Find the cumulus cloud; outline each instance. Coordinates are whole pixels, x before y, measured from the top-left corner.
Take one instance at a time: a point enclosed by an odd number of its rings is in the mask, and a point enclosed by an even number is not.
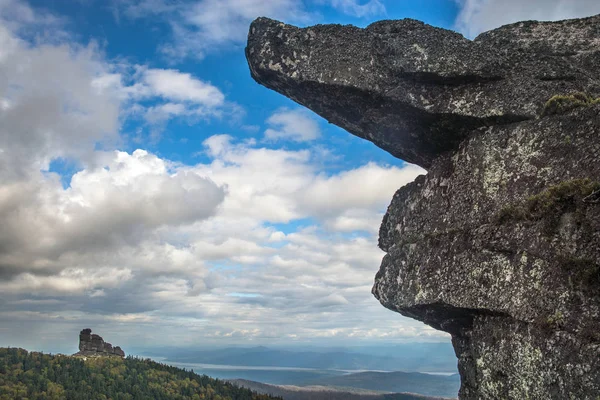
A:
[[[92,255],[99,251],[138,245],[148,238],[157,227],[189,224],[212,215],[225,196],[224,190],[211,181],[198,175],[172,168],[163,160],[142,150],[137,150],[132,154],[115,152],[98,155],[97,167],[83,170],[73,175],[70,188],[64,189],[58,180],[41,177],[36,181],[0,187],[0,219],[4,228],[0,234],[0,269],[15,274],[25,268],[42,273],[55,272],[74,263],[83,263],[92,266],[98,262]],[[92,256],[88,261],[84,259],[86,255]]]
[[[456,28],[468,37],[473,38],[482,32],[507,24],[525,20],[537,20],[548,21],[592,16],[600,13],[600,3],[595,0],[534,0],[525,2],[516,0],[457,0],[461,8],[455,23]]]
[[[33,44],[20,35],[31,24],[38,26],[57,20],[48,15],[41,17],[26,4],[7,0],[0,3],[0,17],[7,17],[6,7],[15,6],[8,15],[15,17],[9,24],[0,19],[0,40],[4,45],[0,57],[0,70],[2,74],[0,112],[0,216],[0,273],[5,292],[79,292],[91,289],[88,280],[109,287],[113,284],[97,276],[95,272],[124,279],[122,261],[107,256],[120,249],[133,248],[147,242],[162,227],[190,224],[213,215],[225,196],[225,190],[204,177],[179,170],[177,166],[142,150],[129,153],[116,151],[99,152],[96,147],[114,148],[121,143],[120,132],[121,118],[135,90],[124,85],[122,73],[104,59],[93,44],[86,46],[65,42],[46,41],[42,36]],[[146,92],[143,96],[190,103],[214,108],[224,103],[224,97],[216,87],[178,71],[141,68],[143,72],[132,86]],[[69,159],[80,171],[73,175],[68,188],[64,189],[60,174],[48,171],[52,160]],[[101,287],[91,293],[98,297],[103,293]],[[179,90],[184,85],[188,92]]]
[[[225,115],[235,117],[240,115],[244,112],[237,104],[226,101],[225,96],[219,88],[188,73],[173,69],[148,68],[140,65],[135,65],[121,72],[111,72],[98,76],[93,80],[92,85],[99,93],[110,94],[128,106],[124,110],[131,115],[141,115],[152,128],[154,136],[158,136],[169,120],[176,118],[184,119],[191,122],[201,119],[219,118]]]
[[[309,112],[304,109],[297,109],[293,110],[285,109],[280,109],[267,119],[267,124],[271,125],[271,128],[267,129],[264,135],[266,140],[290,140],[298,142],[310,141],[316,139],[320,136],[320,129],[317,121]]]
[[[0,42],[5,43],[0,55],[0,73],[3,77],[0,87],[2,106],[0,110],[0,175],[3,179],[16,179],[41,169],[47,169],[51,160],[60,157],[82,159],[97,142],[113,142],[118,140],[120,100],[107,93],[100,92],[91,83],[95,77],[107,73],[108,65],[99,59],[93,46],[73,48],[65,45],[44,45],[33,47],[0,24]]]
[[[241,111],[237,105],[226,102],[225,97],[218,88],[187,73],[171,69],[154,69],[138,66],[133,74],[128,75],[104,60],[94,44],[83,46],[75,44],[42,42],[38,45],[32,45],[2,23],[0,27],[0,73],[3,77],[0,88],[0,176],[6,180],[19,179],[27,175],[48,169],[51,161],[58,158],[77,160],[81,162],[89,161],[95,146],[101,144],[110,148],[120,143],[119,132],[123,115],[133,109],[142,114],[152,126],[176,117],[202,118],[219,117],[224,113],[235,114]],[[34,10],[26,8],[32,16],[23,11],[24,19],[36,21]]]
[[[79,172],[72,177],[70,188],[66,190],[68,205],[63,206],[64,217],[71,221],[81,217],[83,221],[77,225],[85,225],[89,216],[72,215],[92,212],[108,216],[101,221],[93,221],[95,226],[109,225],[113,233],[117,223],[131,225],[142,224],[146,227],[174,224],[188,223],[210,216],[224,197],[224,190],[208,179],[185,171],[179,171],[177,167],[170,166],[168,162],[142,150],[136,150],[131,154],[119,152],[103,155],[101,166],[92,170],[88,169]]]
[[[353,237],[345,236],[372,221],[377,227],[384,204],[398,187],[422,171],[410,165],[403,168],[370,164],[352,170],[323,175],[314,165],[309,150],[273,150],[221,134],[205,140],[209,163],[190,166],[177,165],[140,150],[133,153],[113,152],[99,154],[96,168],[77,172],[67,190],[58,185],[31,205],[21,205],[22,211],[34,206],[30,212],[7,212],[18,217],[10,224],[31,227],[25,235],[11,235],[12,244],[3,246],[16,251],[3,253],[4,266],[12,269],[0,286],[8,297],[4,307],[31,297],[32,292],[62,301],[59,309],[52,307],[62,318],[84,311],[80,318],[102,321],[119,315],[128,317],[119,321],[133,328],[149,317],[168,330],[178,326],[216,340],[263,340],[274,335],[284,341],[334,336],[342,338],[354,337],[421,338],[425,330],[401,318],[393,318],[370,296],[370,283],[382,257],[373,232]],[[307,225],[284,233],[271,223],[317,218]],[[28,310],[47,309],[47,304],[27,304]],[[43,222],[21,219],[29,213]],[[361,180],[365,186],[356,185],[353,179]],[[227,194],[223,199],[221,189],[226,187]],[[327,201],[335,197],[339,204]],[[302,319],[302,327],[293,322]]]
[[[331,227],[343,227],[343,223],[332,221],[344,217],[346,228],[353,223],[348,220],[357,219],[354,223],[364,226],[364,219],[379,218],[396,189],[411,181],[425,171],[419,167],[408,164],[402,168],[368,163],[357,168],[330,175],[326,175],[318,171],[311,152],[307,150],[295,150],[271,149],[233,142],[231,136],[219,135],[207,139],[204,143],[209,154],[216,157],[215,161],[209,165],[195,167],[199,174],[208,176],[219,184],[227,185],[229,195],[223,203],[222,212],[237,216],[252,217],[274,223],[285,223],[295,219],[310,217],[319,217]]]
[[[216,340],[237,337],[241,340],[264,340],[274,335],[284,341],[328,336],[355,337],[420,338],[424,331],[416,324],[409,330],[403,318],[389,320],[389,316],[370,295],[370,283],[383,254],[376,246],[376,234],[349,238],[344,235],[360,225],[354,221],[371,220],[378,227],[383,205],[398,187],[424,171],[412,166],[401,168],[367,164],[363,167],[326,176],[319,173],[312,163],[310,153],[306,151],[274,150],[238,142],[227,136],[214,136],[205,142],[209,153],[215,159],[209,164],[192,167],[198,174],[210,176],[216,183],[228,183],[228,196],[216,216],[185,229],[193,250],[207,262],[219,266],[211,280],[218,282],[211,290],[198,292],[196,297],[185,296],[190,291],[184,284],[162,299],[163,307],[200,314],[205,321],[202,333]],[[286,222],[321,215],[314,210],[322,210],[322,219],[289,233],[282,232],[264,222]],[[342,189],[354,178],[370,184],[362,188],[354,182],[348,190]],[[353,222],[336,224],[332,222],[344,217]],[[321,202],[307,201],[310,196],[324,197]],[[302,327],[293,322],[299,319],[303,321]],[[330,192],[326,187],[328,180],[332,183]],[[340,202],[334,205],[332,197]],[[433,337],[446,337],[436,333]],[[362,313],[353,313],[358,308]]]
[[[319,148],[289,149],[271,147],[278,140],[309,140],[319,136],[319,126],[302,110],[279,110],[266,123],[275,135],[266,141],[238,140],[229,135],[214,135],[203,141],[204,161],[193,166],[176,163],[143,149],[122,152],[121,123],[137,113],[156,123],[195,112],[216,115],[230,105],[216,86],[182,70],[113,65],[94,47],[51,41],[29,42],[19,34],[24,23],[17,27],[0,24],[0,70],[4,79],[0,85],[0,284],[0,340],[19,345],[10,334],[15,321],[33,337],[42,330],[52,330],[54,338],[70,337],[82,324],[101,327],[104,334],[115,333],[165,344],[165,336],[186,345],[199,335],[214,340],[309,340],[313,338],[420,338],[438,335],[419,323],[391,315],[370,296],[370,283],[382,257],[374,231],[394,190],[425,171],[410,165],[395,166],[366,163],[347,170],[322,168]],[[245,3],[225,2],[222,11],[235,22],[251,18],[242,7],[256,4],[249,0]],[[70,160],[77,166],[72,176],[49,171],[49,164],[58,158]],[[217,33],[207,20],[199,19],[193,30]],[[26,7],[20,20],[40,21],[35,12]],[[239,40],[227,28],[216,43]],[[290,2],[256,3],[262,7],[292,7]]]

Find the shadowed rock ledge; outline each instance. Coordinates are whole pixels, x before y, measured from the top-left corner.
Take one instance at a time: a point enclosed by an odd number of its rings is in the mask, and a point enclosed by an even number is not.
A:
[[[261,17],[251,24],[246,53],[252,76],[256,81],[289,97],[359,137],[366,138],[397,157],[428,169],[428,174],[396,191],[380,228],[379,246],[386,252],[372,292],[385,307],[452,334],[462,380],[460,399],[597,399],[600,386],[600,156],[600,15],[591,18],[553,22],[522,22],[486,32],[471,42],[455,32],[432,27],[414,20],[381,21],[362,29],[350,26],[322,25],[302,29]]]

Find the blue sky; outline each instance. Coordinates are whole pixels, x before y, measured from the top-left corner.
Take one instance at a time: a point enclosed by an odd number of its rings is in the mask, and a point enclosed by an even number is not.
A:
[[[369,292],[383,254],[376,246],[379,222],[395,190],[426,171],[394,158],[368,142],[356,138],[282,96],[256,84],[250,77],[243,50],[250,20],[263,15],[301,26],[323,23],[366,25],[380,19],[416,18],[436,26],[457,30],[470,38],[487,29],[523,19],[559,19],[600,13],[596,1],[432,0],[424,1],[340,0],[0,0],[0,200],[0,346],[17,346],[48,351],[74,351],[78,329],[87,327],[124,346],[164,345],[297,344],[345,345],[405,341],[447,341],[449,336],[382,308]]]
[[[149,11],[139,16],[140,11],[130,11],[140,2],[102,2],[54,0],[50,1],[35,1],[30,4],[47,9],[58,15],[68,17],[67,28],[72,28],[76,32],[78,41],[83,44],[95,42],[108,59],[125,62],[130,65],[142,65],[154,68],[174,68],[182,72],[189,73],[205,82],[209,82],[223,92],[229,102],[241,106],[240,114],[234,124],[227,118],[216,118],[199,125],[196,121],[172,120],[162,129],[160,142],[144,142],[144,148],[174,161],[194,163],[199,161],[197,152],[190,151],[190,147],[200,149],[202,140],[213,135],[226,132],[241,138],[255,138],[269,116],[278,109],[284,107],[295,109],[297,105],[292,101],[258,85],[250,78],[243,51],[244,42],[231,40],[207,47],[200,58],[194,51],[175,60],[169,55],[161,54],[161,48],[172,44],[173,34],[169,21],[170,17],[164,18]],[[458,12],[458,3],[445,0],[430,0],[421,2],[362,3],[369,4],[381,4],[381,8],[371,6],[364,15],[348,14],[326,1],[307,3],[302,12],[304,17],[287,16],[300,25],[320,23],[335,23],[362,26],[383,18],[416,18],[437,26],[451,28]],[[401,165],[400,161],[379,150],[375,146],[355,138],[335,126],[330,126],[321,118],[314,116],[323,130],[321,137],[310,145],[337,148],[343,159],[331,168],[344,168],[368,161],[373,161]],[[134,131],[141,126],[137,122],[125,125],[125,134],[135,135]],[[129,151],[135,150],[139,145],[131,140],[122,149]],[[282,144],[289,148],[305,148],[302,144],[292,142]],[[247,26],[241,25],[240,30],[247,30]],[[172,1],[166,4],[179,3]]]

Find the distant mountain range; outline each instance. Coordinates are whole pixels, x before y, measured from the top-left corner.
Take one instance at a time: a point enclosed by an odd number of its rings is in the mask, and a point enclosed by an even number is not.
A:
[[[354,349],[306,350],[274,349],[260,346],[249,348],[231,347],[227,348],[203,350],[193,350],[171,349],[168,354],[164,354],[168,361],[184,363],[196,363],[226,365],[285,367],[354,370],[439,372],[455,372],[457,363],[453,348],[449,343],[412,343],[396,345],[387,348],[377,347],[366,347]]]
[[[431,397],[408,393],[383,393],[376,391],[371,391],[348,388],[338,388],[319,386],[300,387],[294,386],[270,385],[252,381],[237,379],[228,381],[238,386],[246,388],[258,393],[281,397],[285,400],[442,400],[447,398],[437,397]]]
[[[167,362],[230,381],[252,382],[254,390],[260,384],[271,391],[258,390],[262,393],[269,393],[281,396],[285,399],[365,399],[374,400],[411,399],[415,396],[433,396],[456,399],[460,384],[460,378],[457,372],[456,359],[452,346],[448,343],[412,343],[387,346],[365,346],[357,348],[313,348],[303,349],[299,348],[237,347],[210,349],[161,349]],[[431,374],[436,372],[445,374]]]
[[[429,396],[456,397],[460,386],[460,378],[458,374],[454,374],[449,376],[425,374],[414,372],[363,372],[323,378],[315,381],[313,384],[332,387],[356,388],[388,392],[404,392],[417,393]]]

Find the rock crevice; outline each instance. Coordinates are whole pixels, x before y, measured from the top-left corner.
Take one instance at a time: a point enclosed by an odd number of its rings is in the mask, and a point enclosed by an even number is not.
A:
[[[414,20],[381,21],[362,29],[350,26],[322,25],[302,29],[261,17],[251,24],[246,54],[252,75],[256,81],[289,97],[351,133],[368,140],[397,157],[426,168],[428,173],[396,191],[380,228],[379,246],[386,252],[372,291],[385,307],[452,334],[462,380],[460,399],[596,399],[600,389],[600,206],[596,200],[600,189],[600,100],[600,16],[556,22],[522,22],[487,32],[471,41],[454,32],[432,27]]]

